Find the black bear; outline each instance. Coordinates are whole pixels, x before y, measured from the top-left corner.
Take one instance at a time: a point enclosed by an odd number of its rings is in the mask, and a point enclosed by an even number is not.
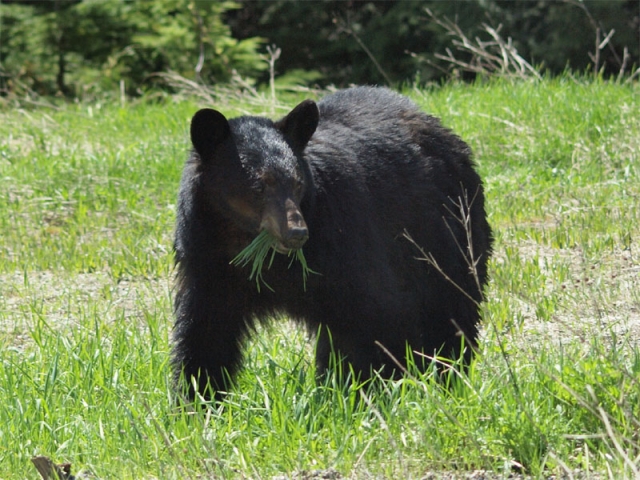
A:
[[[270,320],[278,312],[305,324],[317,336],[316,362],[318,373],[325,372],[338,358],[364,379],[375,369],[388,376],[399,372],[393,359],[404,362],[410,349],[427,355],[469,359],[476,344],[479,307],[487,277],[487,261],[491,253],[492,235],[486,219],[482,182],[474,168],[469,147],[435,118],[420,111],[410,99],[384,88],[358,87],[332,93],[317,103],[305,100],[279,121],[249,115],[228,120],[219,111],[200,109],[193,117],[190,132],[193,148],[181,179],[174,246],[177,266],[173,363],[176,381],[184,375],[192,396],[198,391],[209,399],[212,388],[218,398],[242,363],[241,345],[256,321]],[[270,267],[264,267],[263,278],[270,288],[258,291],[255,281],[248,281],[250,267],[239,267],[229,262],[265,228],[277,241],[277,253]],[[286,254],[300,248],[313,272],[304,284],[299,265]]]

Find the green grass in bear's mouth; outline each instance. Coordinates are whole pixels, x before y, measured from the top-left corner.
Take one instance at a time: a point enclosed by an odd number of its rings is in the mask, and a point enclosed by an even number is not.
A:
[[[251,243],[232,259],[230,263],[237,266],[244,267],[251,264],[251,272],[248,280],[256,279],[257,288],[259,292],[263,283],[270,291],[275,291],[265,281],[262,274],[266,261],[266,269],[270,268],[276,253],[275,246],[278,240],[267,231],[263,229],[254,239]],[[301,265],[303,286],[306,291],[306,283],[309,273],[317,273],[309,268],[306,261],[302,249],[289,251],[289,256],[292,257],[289,267],[289,269],[296,259]],[[270,253],[270,259],[266,259]]]

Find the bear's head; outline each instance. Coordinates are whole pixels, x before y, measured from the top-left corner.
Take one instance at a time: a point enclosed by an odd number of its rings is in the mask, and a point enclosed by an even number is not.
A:
[[[319,119],[319,111],[315,102],[308,100],[301,103],[282,119],[276,122],[260,117],[245,116],[228,120],[220,112],[210,109],[199,110],[192,119],[190,133],[194,151],[192,159],[196,164],[207,202],[252,237],[266,229],[277,241],[277,250],[284,253],[301,248],[308,238],[309,232],[300,206],[313,195],[313,180],[309,166],[303,157],[303,151],[316,129]]]

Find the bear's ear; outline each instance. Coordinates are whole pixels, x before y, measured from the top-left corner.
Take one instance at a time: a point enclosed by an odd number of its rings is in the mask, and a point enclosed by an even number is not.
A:
[[[319,120],[319,111],[316,103],[312,100],[305,100],[297,106],[286,116],[274,124],[280,130],[289,141],[295,149],[303,150],[306,145],[316,130]]]
[[[217,147],[227,139],[230,135],[231,130],[228,122],[224,115],[217,111],[212,109],[200,109],[193,117],[191,122],[190,133],[192,144],[198,154],[203,161],[210,159]]]

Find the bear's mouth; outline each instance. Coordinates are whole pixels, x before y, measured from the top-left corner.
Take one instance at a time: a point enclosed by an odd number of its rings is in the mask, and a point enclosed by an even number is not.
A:
[[[297,251],[300,250],[307,241],[308,237],[308,231],[306,226],[303,228],[291,228],[287,230],[285,235],[281,236],[281,235],[270,232],[270,234],[273,239],[272,248],[279,253],[288,255]],[[267,227],[266,231],[270,231]]]
[[[287,247],[280,242],[278,240],[272,247],[277,253],[285,255],[289,255],[292,251],[298,250]]]

